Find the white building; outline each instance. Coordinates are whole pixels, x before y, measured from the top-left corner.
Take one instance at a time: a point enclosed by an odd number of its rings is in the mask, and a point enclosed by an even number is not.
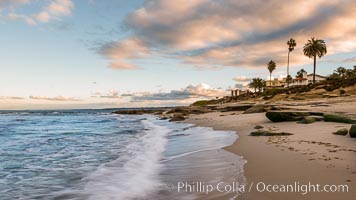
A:
[[[313,74],[307,74],[307,72],[304,72],[302,78],[295,78],[291,81],[293,82],[288,85],[291,86],[302,86],[310,84],[314,83],[313,82]],[[316,74],[315,77],[315,81],[316,83],[322,81],[326,80],[326,77]]]

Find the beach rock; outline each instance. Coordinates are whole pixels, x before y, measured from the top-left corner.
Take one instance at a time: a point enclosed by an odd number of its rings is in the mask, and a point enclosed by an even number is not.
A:
[[[190,106],[188,107],[182,107],[174,108],[168,111],[167,114],[180,113],[184,115],[195,114],[202,114],[206,113],[211,112],[211,110],[207,108],[203,107],[194,106]]]
[[[348,134],[348,132],[349,132],[347,128],[343,128],[341,129],[340,129],[335,132],[332,133],[335,135],[340,135],[344,136]]]
[[[250,136],[285,136],[292,135],[294,134],[283,132],[275,132],[264,130],[260,130],[256,131],[252,132],[251,131]]]
[[[318,121],[322,121],[323,119],[323,117],[321,116],[307,116],[303,117],[303,119],[297,123],[308,124],[313,123]]]
[[[317,121],[315,118],[306,116],[307,117],[305,117],[300,121],[296,122],[298,123],[307,124],[313,123]]]
[[[324,114],[324,120],[327,122],[337,122],[341,123],[356,124],[356,119],[354,118],[348,117],[348,116],[332,114]]]
[[[132,115],[140,115],[144,114],[144,111],[142,110],[117,110],[119,111],[115,111],[112,113],[117,114]]]
[[[244,111],[243,114],[259,113],[266,112],[272,109],[272,106],[270,105],[256,105]]]
[[[164,115],[160,115],[159,118],[161,120],[168,120],[169,118],[169,116]]]
[[[141,108],[123,109],[117,110],[111,113],[115,114],[132,115],[152,114],[161,114],[169,109],[171,109],[167,107],[164,107],[160,108]]]
[[[174,113],[172,118],[169,120],[170,122],[175,121],[181,121],[185,120],[185,118],[183,114],[181,113]]]
[[[254,129],[263,129],[264,127],[260,125],[256,125],[255,127],[254,125]]]
[[[335,94],[331,94],[327,97],[330,98],[336,98],[340,96]]]
[[[266,117],[273,122],[278,122],[293,121],[297,121],[302,120],[305,116],[309,116],[311,114],[308,112],[290,111],[269,111],[266,113]]]
[[[237,105],[233,106],[228,106],[221,109],[221,112],[225,112],[236,111],[244,111],[254,106],[252,105]]]
[[[289,99],[296,100],[305,100],[305,98],[298,96],[293,96]]]
[[[356,138],[356,124],[353,124],[350,129],[349,132],[350,137],[352,138]]]

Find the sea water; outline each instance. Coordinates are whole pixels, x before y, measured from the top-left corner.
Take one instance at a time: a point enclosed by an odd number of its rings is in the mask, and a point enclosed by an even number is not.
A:
[[[177,191],[178,183],[185,183],[194,184],[200,182],[206,184],[215,184],[222,181],[229,182],[237,181],[241,183],[245,181],[243,174],[243,166],[246,162],[243,158],[223,150],[222,147],[232,144],[236,139],[236,133],[227,131],[215,131],[209,128],[199,127],[189,124],[169,122],[150,115],[121,115],[111,114],[112,110],[64,110],[60,111],[0,111],[0,200],[25,199],[82,199],[105,200],[148,199],[189,199],[225,197],[235,198],[239,195],[235,193],[228,194],[216,192],[208,195],[201,191]]]

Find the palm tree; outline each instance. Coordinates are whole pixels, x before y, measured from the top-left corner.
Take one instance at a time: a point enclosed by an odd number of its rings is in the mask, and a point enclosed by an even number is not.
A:
[[[259,78],[253,78],[249,84],[248,85],[249,88],[253,88],[255,93],[256,93],[256,90],[258,86],[257,83],[257,79]]]
[[[253,88],[256,94],[257,91],[256,91],[258,88],[258,92],[261,92],[262,89],[265,85],[265,81],[263,79],[259,78],[253,78],[249,84],[248,83],[249,88]]]
[[[297,78],[303,78],[303,73],[307,72],[303,69],[302,69],[298,71],[296,77]]]
[[[263,88],[264,88],[266,84],[264,80],[260,78],[257,78],[257,87],[259,92],[261,92]]]
[[[313,80],[313,84],[315,83],[316,65],[316,56],[318,56],[320,58],[326,54],[327,52],[326,44],[324,40],[320,40],[313,37],[305,44],[305,45],[303,48],[304,55],[310,58],[312,58],[313,56],[314,62],[314,67]]]
[[[288,88],[290,83],[291,81],[292,83],[293,77],[292,79],[291,75],[287,75],[286,80]]]
[[[270,73],[270,88],[271,86],[271,75],[273,71],[274,71],[276,67],[276,63],[272,60],[267,63],[267,67]]]
[[[287,71],[287,77],[290,76],[289,73],[289,66],[290,54],[294,49],[294,48],[296,45],[296,43],[294,39],[292,38],[291,38],[287,41],[288,49],[288,56]],[[287,84],[289,87],[289,83],[287,80]]]

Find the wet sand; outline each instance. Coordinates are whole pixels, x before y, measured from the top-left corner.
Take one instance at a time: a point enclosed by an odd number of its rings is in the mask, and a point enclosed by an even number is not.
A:
[[[347,124],[328,122],[317,122],[310,124],[299,124],[295,122],[287,122],[275,123],[271,122],[265,117],[265,113],[245,114],[241,114],[241,112],[213,112],[200,115],[191,115],[185,122],[194,124],[201,126],[211,127],[217,130],[235,130],[240,137],[231,145],[223,149],[241,156],[248,161],[244,168],[244,174],[247,179],[247,190],[252,185],[251,190],[244,193],[239,199],[353,199],[356,194],[356,139],[348,136],[338,136],[331,133],[343,127],[350,128],[351,124]],[[271,184],[283,185],[290,184],[318,184],[322,186],[327,185],[347,185],[349,192],[311,192],[302,196],[301,192],[261,192],[257,191],[257,184],[262,187],[261,181],[266,185]],[[308,110],[314,110],[332,112],[347,112],[352,114],[356,113],[356,109],[355,102],[349,102],[317,107],[308,105],[301,105],[300,108]],[[254,129],[257,124],[267,129],[292,133],[294,135],[288,136],[258,137],[248,136]],[[299,105],[293,105],[294,108]]]

